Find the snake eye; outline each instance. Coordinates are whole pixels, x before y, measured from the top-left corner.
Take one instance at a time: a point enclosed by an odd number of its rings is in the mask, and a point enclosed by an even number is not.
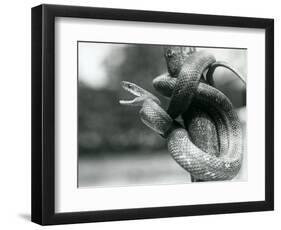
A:
[[[173,56],[174,56],[174,51],[173,51],[169,49],[166,51],[166,55],[169,59],[170,58]]]

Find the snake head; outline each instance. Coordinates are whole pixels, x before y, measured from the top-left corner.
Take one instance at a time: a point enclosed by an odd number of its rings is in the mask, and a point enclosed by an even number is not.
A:
[[[185,46],[187,47],[181,46],[165,46],[164,49],[164,54],[166,61],[169,73],[172,77],[177,77],[186,58],[196,51],[196,49],[195,47],[191,47]]]
[[[130,100],[119,100],[120,104],[126,105],[137,106],[142,106],[145,101],[150,100],[154,101],[155,103],[160,104],[160,102],[158,98],[149,92],[145,90],[137,85],[133,83],[125,81],[122,81],[121,84],[122,88],[126,91],[136,96],[134,99]]]

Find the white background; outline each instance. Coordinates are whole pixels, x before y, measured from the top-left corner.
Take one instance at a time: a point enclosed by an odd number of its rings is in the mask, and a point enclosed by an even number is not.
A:
[[[39,229],[39,226],[30,222],[30,167],[30,141],[30,111],[31,107],[30,98],[30,8],[41,3],[40,1],[6,1],[1,4],[1,26],[0,47],[1,67],[0,102],[1,106],[0,121],[0,149],[1,153],[0,174],[1,179],[0,202],[0,223],[1,229]],[[272,212],[249,213],[207,216],[128,221],[75,225],[67,226],[70,229],[133,229],[154,228],[169,229],[177,227],[181,228],[198,229],[241,229],[246,228],[259,229],[272,228],[276,229],[281,217],[280,182],[281,167],[275,167],[275,202],[276,210]],[[275,42],[275,59],[279,61],[281,48],[278,39],[280,35],[280,8],[277,1],[266,1],[258,2],[238,0],[229,2],[216,0],[210,1],[153,1],[149,0],[135,1],[106,1],[98,0],[94,2],[88,1],[48,1],[48,3],[82,5],[118,8],[125,8],[149,10],[158,10],[197,13],[260,17],[275,17]],[[281,125],[280,121],[281,109],[279,101],[280,93],[277,89],[280,84],[280,67],[276,64],[275,79],[275,117],[280,119],[275,121],[275,166],[280,162],[281,141],[277,140],[281,137]],[[66,226],[56,226],[55,229],[64,229]]]
[[[56,203],[55,208],[56,212],[68,212],[113,209],[186,205],[198,204],[252,201],[264,200],[264,151],[264,123],[264,87],[264,49],[265,35],[263,30],[235,29],[200,26],[174,25],[164,24],[120,22],[116,23],[112,21],[81,19],[57,18],[56,23],[56,37],[55,41],[56,59],[56,68],[55,72],[56,82],[56,114],[55,118],[56,124],[56,170],[55,174],[56,182]],[[248,181],[225,182],[172,185],[138,186],[107,188],[77,189],[77,173],[74,169],[77,165],[77,63],[76,55],[77,51],[77,40],[87,40],[105,42],[115,42],[157,44],[174,44],[189,45],[233,47],[247,47],[247,115],[251,119],[247,119],[247,144],[245,150],[248,160],[247,168],[248,172]],[[256,132],[256,127],[260,127],[260,132]]]

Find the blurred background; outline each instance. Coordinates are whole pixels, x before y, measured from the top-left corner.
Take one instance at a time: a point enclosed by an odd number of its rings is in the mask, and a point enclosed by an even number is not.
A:
[[[107,186],[119,186],[190,183],[190,175],[177,164],[168,153],[165,140],[142,123],[138,117],[139,108],[119,105],[119,99],[133,98],[121,88],[120,81],[125,80],[135,83],[159,97],[165,109],[168,104],[168,100],[155,91],[152,85],[152,80],[157,76],[167,71],[163,53],[163,47],[159,45],[138,45],[86,42],[78,42],[78,139],[78,187]],[[246,89],[240,81],[230,71],[219,67],[214,74],[216,86],[227,95],[235,106],[245,132],[246,114]],[[217,60],[227,62],[237,69],[246,80],[247,72],[247,51],[243,49],[196,48],[197,50],[204,49],[213,54]],[[243,166],[236,180],[247,180],[247,156],[244,152]]]

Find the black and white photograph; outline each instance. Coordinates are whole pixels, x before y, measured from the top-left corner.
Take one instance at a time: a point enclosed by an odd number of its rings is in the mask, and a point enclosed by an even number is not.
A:
[[[78,143],[77,188],[181,184],[205,182],[247,181],[247,137],[246,133],[247,121],[246,89],[247,75],[247,48],[239,47],[213,47],[143,44],[109,43],[90,41],[77,41],[78,117],[78,129],[77,133]]]
[[[46,225],[177,217],[205,215],[212,215],[214,219],[217,214],[240,213],[274,210],[274,20],[270,18],[248,17],[147,10],[138,10],[43,4],[32,8],[31,39],[32,100],[31,205],[31,220],[41,225]],[[225,219],[222,225],[229,224],[230,220]],[[202,221],[209,226],[210,222]],[[236,229],[241,227],[230,225]]]

